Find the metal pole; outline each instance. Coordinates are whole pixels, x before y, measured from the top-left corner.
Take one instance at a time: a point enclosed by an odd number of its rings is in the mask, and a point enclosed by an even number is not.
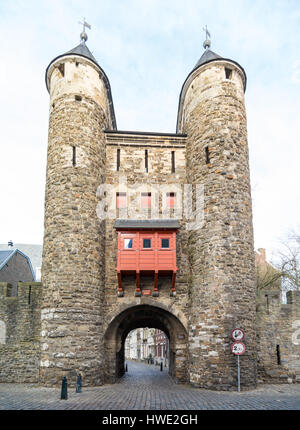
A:
[[[238,358],[238,392],[240,392],[240,362],[239,355],[237,356]]]

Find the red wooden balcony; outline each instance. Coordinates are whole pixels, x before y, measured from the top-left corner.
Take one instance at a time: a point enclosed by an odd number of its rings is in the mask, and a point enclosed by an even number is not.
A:
[[[176,232],[179,227],[177,220],[140,220],[136,221],[128,220],[117,220],[115,226],[118,233],[118,250],[117,265],[116,269],[118,277],[118,295],[123,297],[124,293],[122,283],[122,277],[132,273],[136,273],[136,295],[140,296],[142,293],[140,286],[140,275],[145,274],[154,273],[154,289],[152,295],[158,296],[158,275],[171,275],[172,280],[171,295],[175,295],[175,284],[177,268],[176,263]]]

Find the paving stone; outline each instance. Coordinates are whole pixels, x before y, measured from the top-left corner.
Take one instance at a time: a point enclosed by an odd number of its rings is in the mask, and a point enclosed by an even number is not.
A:
[[[68,388],[68,400],[60,400],[60,389],[42,387],[35,384],[0,384],[0,410],[300,410],[300,384],[267,385],[261,386],[256,390],[237,392],[216,391],[194,388],[188,385],[175,384],[170,377],[166,369],[161,372],[158,367],[140,363],[129,362],[128,366],[129,370],[118,383],[96,387],[89,387],[85,388],[83,383],[82,393],[76,393],[74,388]]]

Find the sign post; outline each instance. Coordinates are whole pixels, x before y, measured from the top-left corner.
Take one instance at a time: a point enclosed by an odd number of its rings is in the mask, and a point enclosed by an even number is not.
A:
[[[232,340],[234,340],[234,342],[231,346],[231,352],[235,355],[237,355],[238,373],[238,392],[240,392],[240,355],[244,354],[246,348],[245,347],[244,343],[240,341],[244,339],[244,333],[242,329],[237,328],[233,330],[232,329],[231,336]]]

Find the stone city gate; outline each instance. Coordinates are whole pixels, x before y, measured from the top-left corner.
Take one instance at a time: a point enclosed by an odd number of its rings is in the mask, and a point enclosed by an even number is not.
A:
[[[125,356],[125,341],[129,332],[137,328],[146,327],[156,328],[164,331],[169,339],[170,356],[169,371],[170,376],[180,383],[188,382],[188,370],[187,366],[188,360],[187,332],[185,328],[178,318],[172,313],[160,307],[150,305],[142,304],[140,305],[134,305],[129,307],[114,318],[108,326],[105,333],[105,383],[113,383],[124,374],[125,370],[124,366]]]
[[[46,83],[50,96],[49,124],[42,275],[40,382],[45,385],[56,385],[67,372],[81,372],[87,385],[99,385],[106,379],[115,380],[124,370],[124,344],[127,333],[134,328],[148,326],[161,329],[169,336],[171,353],[170,373],[179,381],[187,380],[196,386],[231,390],[235,386],[236,366],[228,345],[231,328],[241,326],[247,334],[247,351],[243,358],[242,375],[245,387],[252,388],[256,385],[256,345],[255,308],[256,292],[250,182],[244,93],[246,86],[246,73],[237,62],[221,57],[210,50],[210,41],[205,41],[205,51],[184,82],[179,97],[176,133],[141,132],[118,130],[110,85],[107,76],[86,45],[87,36],[83,31],[80,45],[52,60],[46,71]],[[192,188],[189,199],[182,201],[183,190]],[[204,190],[201,199],[197,197],[196,186]]]
[[[291,341],[299,316],[299,298],[296,292],[291,293],[287,304],[281,307],[278,294],[271,300],[273,294],[264,292],[256,308],[256,287],[246,113],[244,96],[247,80],[245,71],[236,61],[222,57],[210,50],[210,39],[204,42],[205,51],[183,83],[179,98],[176,133],[165,133],[118,130],[109,79],[86,45],[87,35],[83,31],[80,45],[52,60],[46,71],[46,83],[50,99],[42,274],[42,284],[26,283],[18,285],[18,297],[11,297],[9,284],[0,282],[0,319],[3,323],[0,338],[0,382],[38,382],[46,386],[61,384],[62,377],[67,376],[71,383],[80,371],[86,386],[101,385],[105,380],[113,381],[124,372],[124,341],[130,330],[147,326],[163,330],[170,339],[170,374],[179,381],[189,381],[192,385],[210,389],[231,390],[236,388],[236,361],[230,350],[230,331],[237,326],[245,331],[246,352],[243,356],[241,374],[244,389],[255,389],[258,373],[261,380],[297,378],[298,344]],[[188,187],[191,197],[183,202],[180,197]],[[203,197],[197,198],[197,185],[203,189]]]

